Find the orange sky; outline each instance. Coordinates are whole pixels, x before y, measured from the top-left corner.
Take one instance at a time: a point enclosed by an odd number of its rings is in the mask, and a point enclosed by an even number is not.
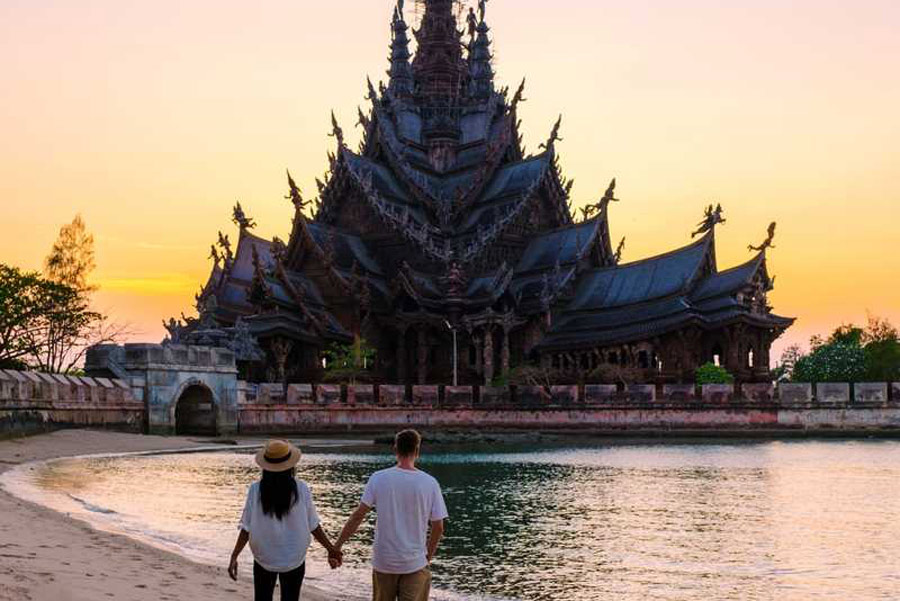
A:
[[[900,4],[892,0],[814,0],[734,2],[707,0],[561,0],[489,0],[499,84],[514,86],[527,74],[527,101],[521,108],[527,147],[532,150],[545,138],[560,111],[564,116],[560,150],[566,174],[575,178],[575,206],[597,200],[615,175],[621,200],[612,210],[613,237],[627,236],[626,261],[685,245],[705,203],[722,202],[729,222],[718,231],[720,268],[746,260],[748,243],[760,243],[770,220],[780,223],[769,270],[778,276],[773,300],[778,313],[800,317],[786,341],[803,341],[844,321],[864,321],[867,310],[900,323],[900,267],[895,220],[900,193],[900,36]],[[208,250],[218,229],[230,229],[230,208],[239,198],[263,235],[287,237],[292,206],[284,198],[288,167],[309,197],[326,163],[330,110],[334,108],[354,148],[356,106],[363,103],[366,73],[378,80],[385,71],[392,1],[386,0],[301,1],[171,0],[4,0],[0,7],[0,188],[3,210],[0,261],[38,269],[60,226],[80,211],[97,238],[98,307],[134,325],[139,339],[160,340],[162,318],[191,310],[193,296],[209,271]]]

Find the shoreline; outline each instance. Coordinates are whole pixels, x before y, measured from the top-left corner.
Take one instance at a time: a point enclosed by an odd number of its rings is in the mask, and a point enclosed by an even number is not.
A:
[[[227,577],[225,557],[221,566],[207,565],[118,533],[97,529],[82,520],[14,495],[4,487],[0,488],[0,601],[95,601],[105,598],[133,601],[182,600],[202,601],[252,599],[252,578],[242,577],[236,583]],[[209,442],[188,437],[164,437],[85,430],[62,430],[52,433],[0,441],[0,475],[32,463],[82,456],[224,451],[248,448],[237,445],[211,446]],[[310,585],[303,585],[303,600],[324,601],[336,598]],[[244,552],[242,564],[249,560],[248,550]]]

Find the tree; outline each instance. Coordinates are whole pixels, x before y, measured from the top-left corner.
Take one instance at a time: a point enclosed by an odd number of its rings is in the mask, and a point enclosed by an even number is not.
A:
[[[32,272],[23,272],[15,267],[0,264],[0,367],[21,369],[27,366],[28,359],[34,353],[33,337],[42,331],[47,319],[61,302],[65,303],[71,295],[71,290],[65,287],[45,280],[39,274]]]
[[[860,345],[849,342],[840,341],[824,343],[814,348],[811,353],[798,359],[793,369],[792,380],[798,382],[858,382],[864,379],[866,371],[866,353]]]
[[[72,222],[62,227],[59,232],[58,237],[45,261],[45,273],[48,279],[70,286],[79,292],[91,292],[97,288],[89,284],[88,279],[95,267],[94,238],[87,231],[85,224],[80,215],[76,215]]]
[[[790,345],[783,352],[778,367],[771,371],[773,378],[777,381],[789,381],[792,379],[796,363],[805,355],[799,345]]]
[[[734,376],[723,367],[710,362],[703,365],[696,370],[695,375],[695,380],[698,385],[715,384],[732,384],[734,381]]]
[[[896,328],[888,321],[869,315],[867,326],[863,333],[862,340],[865,344],[864,348],[866,359],[866,379],[870,381],[900,381],[900,337]]]

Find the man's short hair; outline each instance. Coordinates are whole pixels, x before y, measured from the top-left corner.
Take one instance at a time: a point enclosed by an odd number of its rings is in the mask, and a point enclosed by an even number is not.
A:
[[[398,455],[402,457],[409,457],[415,455],[419,449],[421,442],[421,436],[416,430],[408,429],[398,433],[395,438],[394,446]]]

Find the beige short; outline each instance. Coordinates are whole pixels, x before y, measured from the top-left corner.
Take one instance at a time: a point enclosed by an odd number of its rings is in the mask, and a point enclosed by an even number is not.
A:
[[[428,601],[432,576],[430,571],[427,567],[410,574],[390,574],[373,571],[373,601]]]

